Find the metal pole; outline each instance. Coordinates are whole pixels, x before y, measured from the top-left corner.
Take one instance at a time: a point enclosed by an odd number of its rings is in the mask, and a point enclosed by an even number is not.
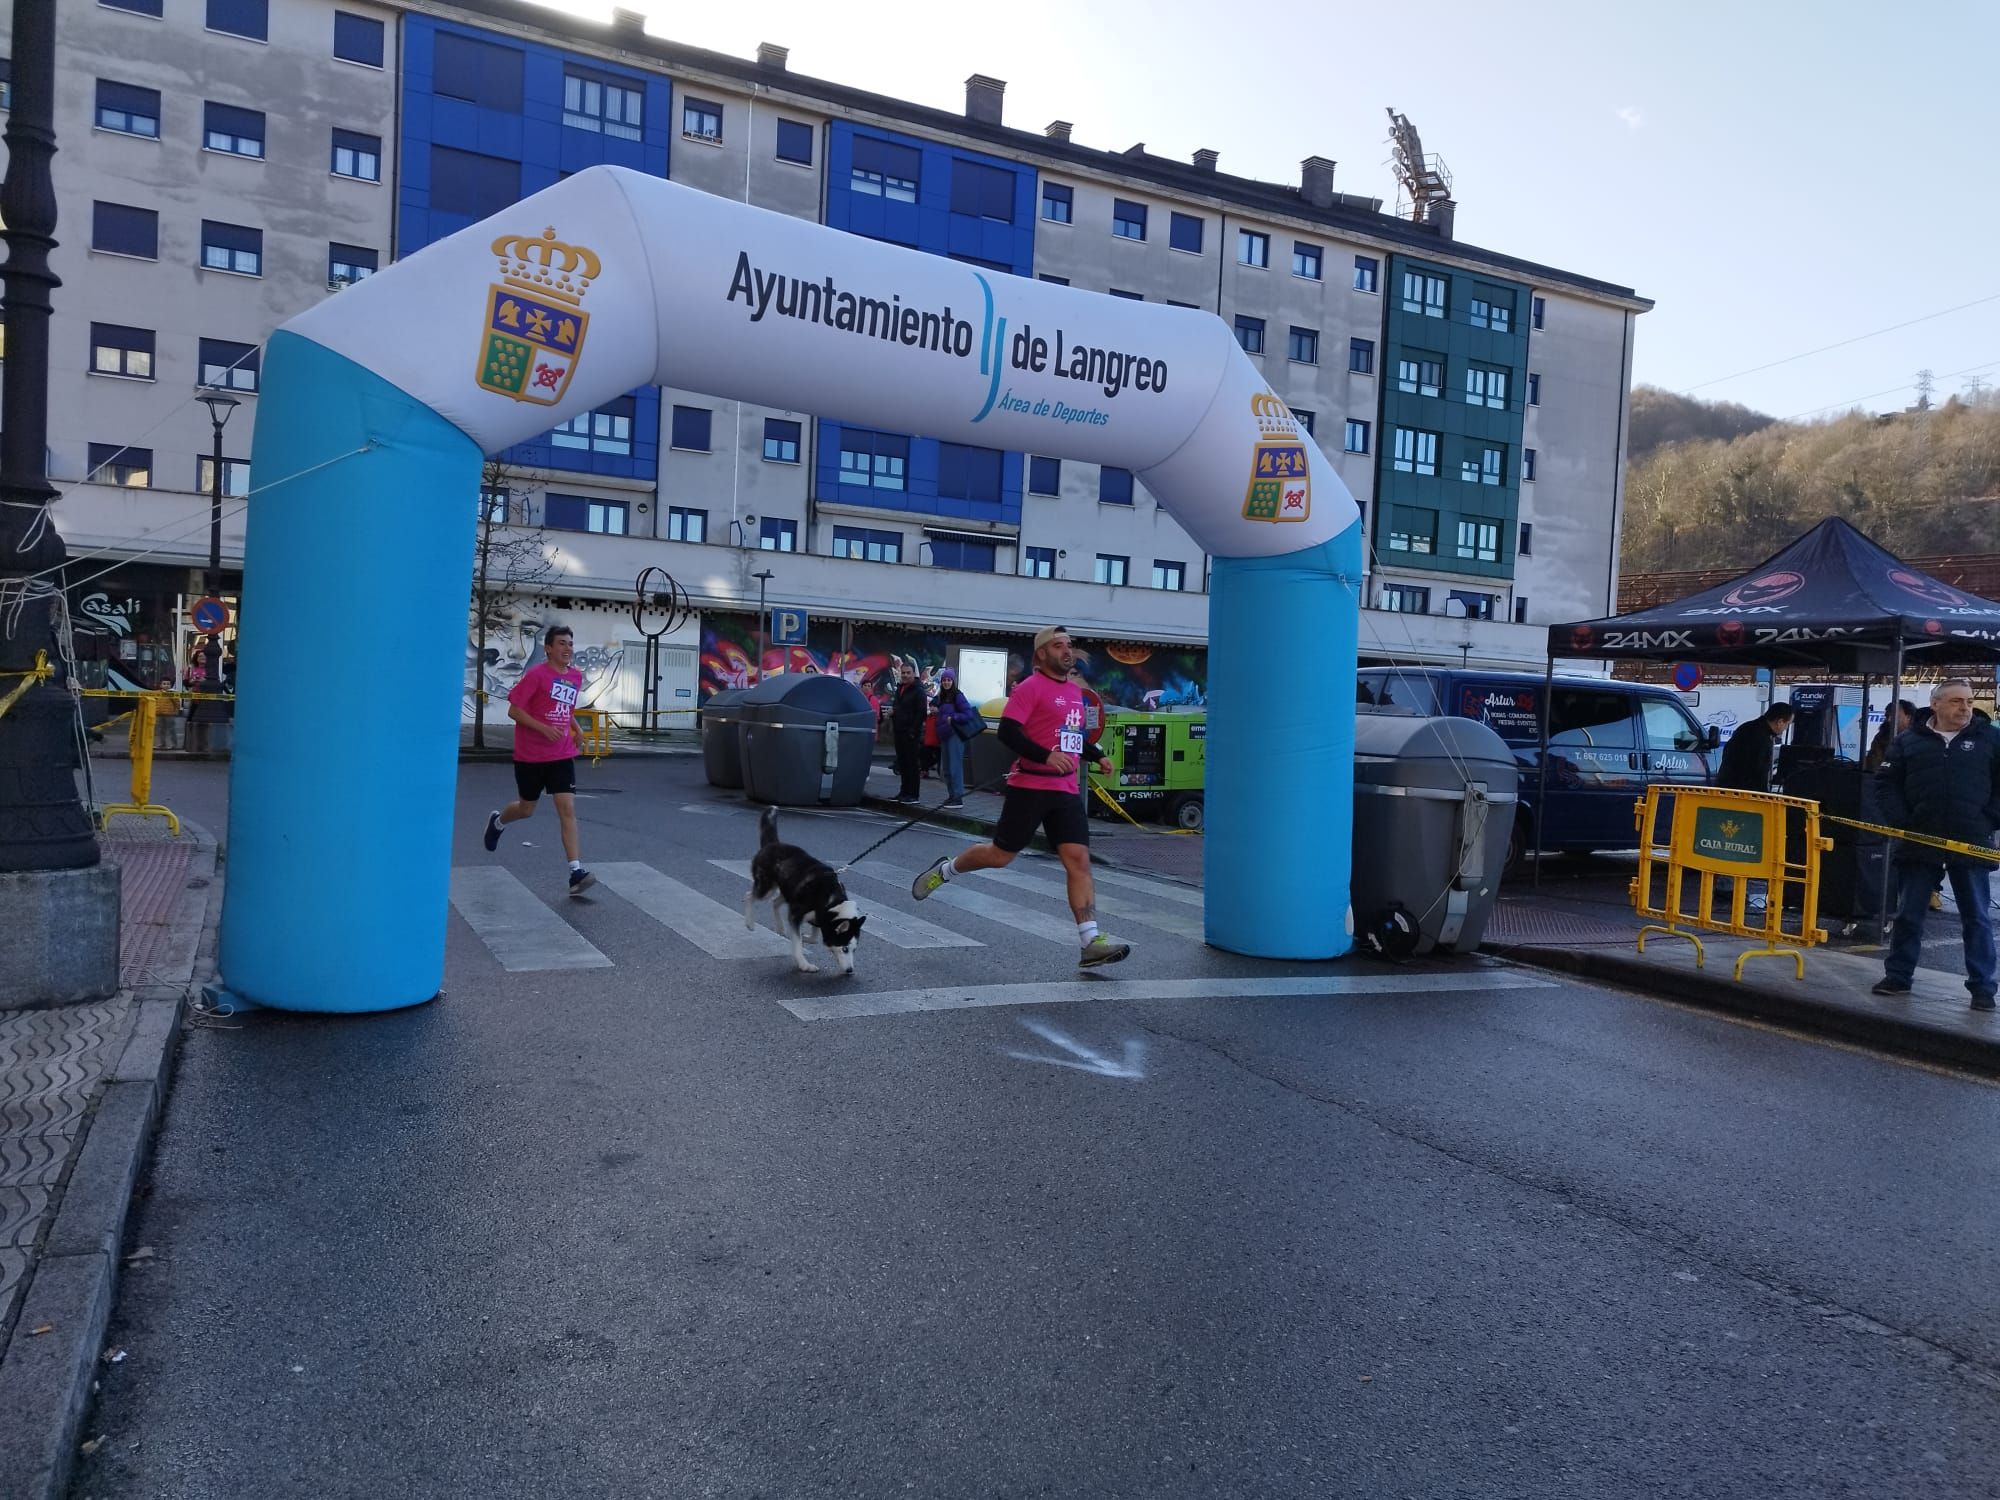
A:
[[[1880,886],[1879,927],[1880,941],[1886,945],[1889,939],[1889,930],[1895,847],[1897,841],[1884,836]],[[1890,695],[1885,710],[1885,722],[1894,725],[1896,712],[1901,700],[1901,679],[1904,666],[1904,641],[1899,630],[1896,646]]]
[[[0,277],[4,292],[8,344],[4,390],[0,390],[0,604],[0,695],[12,691],[44,651],[52,663],[63,660],[58,637],[59,573],[68,553],[46,509],[58,493],[47,481],[48,350],[52,291],[62,283],[49,267],[58,215],[51,162],[56,146],[53,122],[56,7],[47,0],[14,0],[12,30],[12,97],[4,134],[8,163],[0,200],[7,256]],[[0,720],[0,872],[84,869],[99,864],[98,846],[71,774],[76,755],[75,708],[65,685],[51,679],[33,684]]]
[[[771,570],[766,569],[752,575],[759,580],[758,653],[756,668],[756,681],[761,683],[764,672],[765,655],[768,649],[768,615],[766,609],[766,585],[774,575]]]
[[[211,410],[213,437],[211,485],[211,508],[207,588],[209,593],[219,595],[221,588],[221,511],[223,487],[223,419],[217,419]]]
[[[1544,693],[1542,699],[1540,718],[1538,788],[1534,822],[1535,851],[1535,868],[1532,888],[1539,892],[1543,850],[1543,821],[1545,817],[1547,795],[1550,728],[1553,687],[1553,653],[1547,657]]]

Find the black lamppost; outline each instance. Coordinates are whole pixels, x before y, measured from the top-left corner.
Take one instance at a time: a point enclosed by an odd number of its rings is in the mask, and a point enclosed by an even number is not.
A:
[[[52,664],[60,660],[55,624],[60,577],[68,553],[46,510],[58,493],[47,481],[48,356],[52,290],[61,283],[49,268],[58,213],[50,161],[56,149],[53,122],[55,7],[46,0],[15,0],[13,15],[12,99],[4,134],[9,163],[0,193],[7,257],[3,270],[7,344],[6,378],[0,400],[0,606],[0,700],[20,688],[42,652]],[[77,870],[98,865],[98,846],[73,781],[75,710],[67,689],[52,679],[34,682],[0,719],[0,872]]]
[[[767,583],[775,574],[768,568],[752,575],[760,582],[759,605],[757,681],[761,682],[764,672],[764,661],[768,646],[767,636],[768,620],[765,603]]]
[[[209,411],[213,429],[213,444],[210,491],[211,507],[207,592],[219,595],[221,588],[221,506],[223,495],[224,458],[223,439],[224,428],[231,413],[240,403],[237,398],[222,394],[207,394],[199,398]]]

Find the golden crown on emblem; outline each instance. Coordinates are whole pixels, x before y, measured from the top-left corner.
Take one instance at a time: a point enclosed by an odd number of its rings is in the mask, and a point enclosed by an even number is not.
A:
[[[592,280],[600,274],[602,264],[596,253],[588,248],[559,241],[552,226],[538,238],[522,234],[502,236],[492,242],[491,251],[501,258],[502,281],[522,290],[579,305]]]

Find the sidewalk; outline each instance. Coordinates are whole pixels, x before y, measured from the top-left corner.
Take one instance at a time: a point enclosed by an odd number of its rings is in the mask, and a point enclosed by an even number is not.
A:
[[[1537,894],[1511,889],[1503,893],[1483,939],[1482,951],[1511,960],[1929,1060],[2000,1075],[2000,1014],[1971,1012],[1961,973],[1920,967],[1910,995],[1878,998],[1868,991],[1883,975],[1879,948],[1830,943],[1805,950],[1805,980],[1800,981],[1789,957],[1756,957],[1746,963],[1740,983],[1731,977],[1737,956],[1760,945],[1738,938],[1700,932],[1706,961],[1698,967],[1695,946],[1684,939],[1649,934],[1645,953],[1636,950],[1640,919],[1626,905],[1559,892]]]
[[[121,866],[121,992],[109,1000],[79,1006],[0,1013],[0,1414],[0,1496],[23,1500],[63,1495],[94,1384],[105,1329],[116,1292],[127,1211],[163,1105],[187,999],[213,971],[222,886],[214,837],[185,820],[179,838],[134,819],[99,839],[104,858]]]

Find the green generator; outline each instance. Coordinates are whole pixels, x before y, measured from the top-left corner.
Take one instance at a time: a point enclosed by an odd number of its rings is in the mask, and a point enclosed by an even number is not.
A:
[[[1203,827],[1206,714],[1201,710],[1144,712],[1107,709],[1100,743],[1108,758],[1102,767],[1091,770],[1089,779],[1135,818],[1148,818],[1196,831]],[[1093,798],[1092,811],[1109,817],[1108,812]]]

